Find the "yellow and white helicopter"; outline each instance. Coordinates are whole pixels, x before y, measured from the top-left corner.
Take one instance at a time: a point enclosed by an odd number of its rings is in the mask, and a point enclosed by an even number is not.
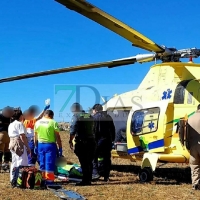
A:
[[[165,162],[188,163],[189,157],[189,153],[184,142],[184,138],[180,137],[176,130],[176,123],[183,117],[190,117],[195,111],[200,101],[200,73],[198,73],[200,65],[193,63],[192,58],[196,58],[200,56],[200,49],[192,48],[178,50],[174,48],[168,48],[157,44],[138,32],[110,15],[84,0],[55,0],[67,8],[77,12],[118,34],[131,42],[133,46],[135,46],[151,52],[148,54],[141,54],[131,57],[104,62],[64,68],[11,77],[0,79],[0,83],[30,78],[68,72],[106,67],[110,68],[115,67],[132,64],[137,62],[142,63],[158,60],[162,60],[161,64],[153,65],[137,89],[126,93],[115,96],[108,101],[104,103],[104,108],[113,118],[117,132],[124,128],[126,132],[126,139],[127,143],[122,143],[116,144],[116,149],[112,151],[112,157],[125,158],[133,160],[142,160],[141,170],[139,176],[142,182],[153,180],[153,173],[156,168],[157,162]],[[190,58],[190,62],[186,63],[180,62],[180,58]]]

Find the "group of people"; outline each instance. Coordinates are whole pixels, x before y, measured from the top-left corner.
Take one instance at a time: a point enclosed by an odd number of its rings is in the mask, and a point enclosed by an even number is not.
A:
[[[71,110],[74,114],[71,121],[70,128],[70,138],[69,140],[70,148],[74,150],[74,152],[77,156],[81,165],[83,175],[82,182],[75,184],[80,186],[91,185],[91,181],[94,179],[98,179],[102,175],[106,183],[109,179],[111,164],[111,153],[113,141],[115,140],[115,127],[112,119],[110,115],[108,115],[106,111],[103,111],[103,107],[99,104],[95,104],[92,109],[92,114],[85,113],[82,109],[82,106],[78,103],[74,103],[71,108]],[[75,138],[75,147],[73,142]]]
[[[81,105],[76,103],[72,107],[72,111],[74,114],[72,118],[70,130],[70,138],[69,142],[72,149],[73,145],[72,141],[75,136],[75,152],[78,157],[82,167],[83,173],[83,181],[77,185],[90,185],[92,177],[99,177],[99,171],[98,167],[99,162],[98,159],[103,157],[103,171],[104,181],[108,181],[109,177],[111,162],[110,158],[111,156],[112,143],[115,139],[115,129],[113,121],[111,117],[107,113],[102,111],[103,109],[100,104],[95,104],[93,107],[93,115],[94,125],[91,133],[86,131],[82,132],[83,128],[84,129],[80,119],[83,115],[83,113]],[[186,120],[186,134],[187,142],[186,146],[190,153],[189,163],[191,168],[192,188],[195,190],[200,190],[200,104],[199,104],[195,113]],[[125,127],[119,130],[125,132],[126,128]],[[84,124],[88,120],[83,120]],[[116,138],[119,138],[118,133]],[[122,135],[120,132],[120,138]]]
[[[53,121],[54,114],[52,110],[48,110],[51,105],[47,105],[39,116],[35,117],[37,110],[35,106],[32,106],[24,112],[19,108],[17,110],[10,107],[5,107],[2,111],[0,115],[0,167],[4,170],[9,168],[9,163],[11,160],[10,173],[10,183],[13,179],[13,168],[21,166],[35,166],[37,161],[41,169],[43,180],[46,184],[51,184],[55,179],[54,175],[55,163],[57,156],[62,156],[62,143],[60,138],[59,131],[58,123],[54,120]]]
[[[62,156],[62,142],[60,137],[58,124],[54,119],[54,111],[49,110],[50,104],[44,108],[44,110],[36,118],[37,109],[33,106],[29,107],[24,113],[20,108],[14,109],[10,107],[5,107],[0,114],[0,165],[3,170],[9,169],[9,163],[11,160],[10,173],[10,183],[13,179],[13,168],[21,166],[35,166],[36,162],[38,162],[42,175],[43,181],[45,185],[52,184],[55,179],[54,173],[55,169],[56,158]],[[69,145],[79,159],[83,174],[83,178],[81,182],[76,184],[82,186],[91,184],[92,179],[97,179],[101,176],[104,176],[104,181],[108,181],[110,172],[112,143],[115,138],[115,127],[112,118],[105,112],[100,104],[95,104],[93,107],[93,113],[85,113],[79,103],[74,103],[71,108],[73,115],[70,127],[70,136]],[[99,170],[101,164],[101,171]]]
[[[38,162],[42,175],[43,181],[46,185],[54,183],[55,178],[54,174],[55,168],[56,158],[62,156],[62,142],[60,137],[58,124],[54,119],[54,112],[49,109],[50,105],[44,107],[44,110],[36,117],[37,110],[33,105],[23,113],[20,108],[5,107],[0,113],[0,169],[7,170],[9,169],[9,162],[11,162],[10,173],[10,180],[12,183],[13,175],[13,168],[21,166],[35,166],[36,162]],[[70,107],[73,114],[70,126],[70,134],[69,145],[70,147],[78,157],[82,170],[83,176],[82,181],[76,184],[80,186],[91,185],[92,179],[98,179],[101,175],[106,182],[109,180],[111,164],[111,153],[113,142],[115,139],[115,127],[112,117],[105,112],[101,104],[95,104],[92,109],[92,113],[85,113],[79,103],[75,103]],[[190,152],[190,161],[192,180],[193,189],[200,189],[200,105],[199,105],[196,113],[187,120],[187,131],[188,143],[187,147]]]

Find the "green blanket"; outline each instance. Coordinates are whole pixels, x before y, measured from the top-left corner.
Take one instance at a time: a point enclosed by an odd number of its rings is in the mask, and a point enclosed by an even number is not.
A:
[[[76,164],[65,164],[67,165],[56,166],[56,169],[55,174],[60,175],[64,175],[70,177],[77,178],[81,178],[82,176],[82,171],[80,165]]]

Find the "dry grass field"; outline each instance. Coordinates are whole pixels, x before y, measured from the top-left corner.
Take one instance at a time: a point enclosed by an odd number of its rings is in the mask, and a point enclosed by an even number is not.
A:
[[[122,200],[120,199],[129,200],[141,200],[145,199],[150,200],[172,200],[185,199],[200,200],[200,191],[195,191],[191,190],[190,175],[190,171],[189,166],[185,165],[169,164],[157,168],[155,173],[154,180],[150,183],[140,183],[137,176],[139,169],[140,163],[130,162],[129,160],[115,159],[111,162],[113,163],[110,180],[107,184],[100,179],[98,182],[94,182],[91,186],[78,187],[71,183],[63,186],[67,189],[74,190],[81,194],[89,200]],[[5,200],[43,200],[47,199],[50,200],[59,199],[47,190],[22,190],[16,188],[12,189],[9,183],[9,173],[0,173],[0,199]],[[78,161],[76,157],[73,152],[69,149],[68,142],[68,135],[66,132],[62,132],[61,135],[63,143],[64,154],[67,159],[77,163]]]

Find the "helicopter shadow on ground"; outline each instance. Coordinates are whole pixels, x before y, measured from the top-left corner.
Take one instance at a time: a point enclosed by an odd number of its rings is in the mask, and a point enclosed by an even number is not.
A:
[[[153,177],[153,182],[157,184],[170,185],[186,183],[189,184],[191,183],[191,172],[190,167],[168,167],[166,166],[161,168],[157,167],[154,173],[153,172],[154,179]],[[140,172],[141,168],[140,166],[130,165],[112,165],[112,170],[120,172],[131,173],[132,173],[138,176],[139,172]],[[132,181],[135,182],[137,181]]]

